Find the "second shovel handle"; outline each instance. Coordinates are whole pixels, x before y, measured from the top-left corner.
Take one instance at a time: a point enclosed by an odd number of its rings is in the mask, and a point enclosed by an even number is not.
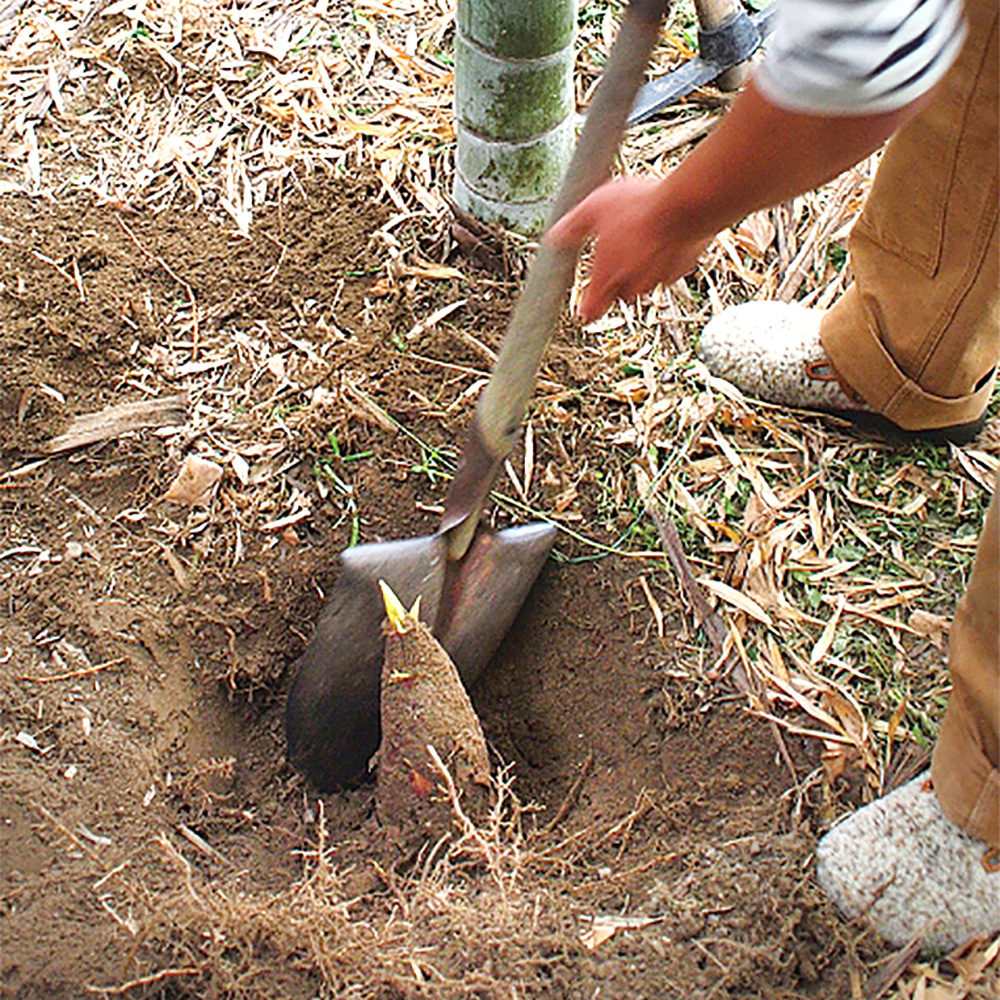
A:
[[[695,0],[695,6],[698,17],[699,23],[704,29],[714,30],[721,26],[726,20],[734,16],[738,11],[743,9],[741,0]]]
[[[738,16],[746,14],[741,0],[695,0],[695,7],[701,32],[717,31],[729,22],[733,22]],[[746,79],[749,69],[749,61],[733,67],[720,74],[714,83],[723,91],[733,91],[738,89]]]

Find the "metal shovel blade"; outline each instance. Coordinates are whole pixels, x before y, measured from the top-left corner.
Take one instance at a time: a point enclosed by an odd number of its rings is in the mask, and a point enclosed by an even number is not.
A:
[[[476,680],[521,608],[554,543],[556,528],[540,522],[493,533],[479,530],[463,560],[449,563],[444,535],[355,546],[341,553],[341,572],[334,591],[319,620],[313,638],[298,661],[286,706],[285,725],[289,759],[322,791],[360,781],[379,745],[380,686],[384,644],[381,628],[384,612],[377,581],[385,580],[407,608],[420,596],[422,619],[430,624],[468,687]]]

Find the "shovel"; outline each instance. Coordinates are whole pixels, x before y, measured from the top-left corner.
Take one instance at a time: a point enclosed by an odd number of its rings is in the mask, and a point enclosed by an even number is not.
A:
[[[289,760],[323,791],[359,781],[379,744],[379,691],[384,642],[381,627],[384,611],[377,581],[384,580],[408,608],[420,596],[422,617],[452,658],[466,687],[474,682],[509,629],[550,551],[557,530],[549,523],[534,523],[493,533],[481,527],[479,514],[502,464],[516,442],[543,351],[557,323],[574,276],[578,252],[542,245],[535,257],[510,322],[491,378],[479,399],[469,435],[447,496],[442,521],[436,535],[356,546],[343,551],[336,587],[299,662],[287,699],[285,725]],[[628,7],[551,216],[553,222],[606,179],[658,31],[666,0],[633,0]]]

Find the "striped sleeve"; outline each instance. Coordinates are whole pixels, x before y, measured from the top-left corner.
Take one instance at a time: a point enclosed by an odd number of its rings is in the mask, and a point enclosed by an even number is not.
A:
[[[777,0],[775,28],[766,56],[756,75],[757,85],[772,102],[787,109],[822,114],[866,114],[897,110],[922,95],[940,80],[957,56],[966,32],[962,0]]]

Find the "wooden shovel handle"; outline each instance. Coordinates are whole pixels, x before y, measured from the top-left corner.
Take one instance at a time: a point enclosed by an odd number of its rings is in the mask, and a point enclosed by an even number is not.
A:
[[[517,441],[522,420],[544,349],[556,326],[574,276],[579,250],[555,249],[542,243],[532,262],[490,379],[479,399],[471,431],[446,500],[441,530],[448,534],[450,559],[463,557],[475,531],[478,515],[502,462]],[[656,39],[667,0],[632,0],[625,12],[553,210],[549,226],[609,177],[618,145]]]
[[[713,30],[719,27],[729,18],[735,15],[739,10],[743,9],[740,0],[695,0],[695,5],[700,25],[707,30]]]

